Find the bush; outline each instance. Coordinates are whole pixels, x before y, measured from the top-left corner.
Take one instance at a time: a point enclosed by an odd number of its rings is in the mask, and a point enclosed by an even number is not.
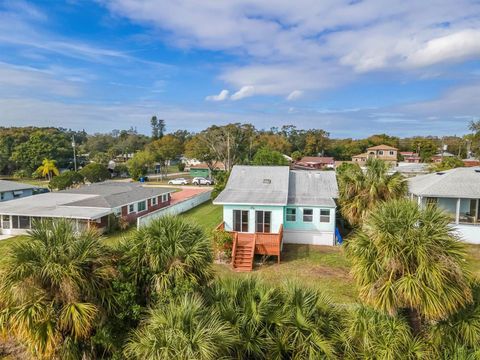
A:
[[[212,192],[211,197],[212,200],[216,198],[225,187],[229,178],[230,172],[223,171],[219,171],[215,173],[214,178],[215,182],[214,184],[214,188]]]
[[[86,180],[92,183],[101,182],[111,178],[111,175],[106,166],[96,163],[90,163],[80,170],[80,174],[82,174]]]
[[[231,234],[223,230],[217,230],[213,232],[213,246],[216,258],[220,260],[224,260],[228,261],[232,255],[232,251],[233,239]]]
[[[17,179],[22,179],[30,177],[32,175],[26,170],[18,170],[13,173],[13,177]]]
[[[181,161],[178,165],[178,169],[181,173],[182,172],[185,170],[185,164],[182,162]]]
[[[76,185],[83,183],[84,179],[83,175],[78,172],[72,171],[66,171],[57,176],[52,178],[48,185],[50,189],[55,190],[64,190]]]

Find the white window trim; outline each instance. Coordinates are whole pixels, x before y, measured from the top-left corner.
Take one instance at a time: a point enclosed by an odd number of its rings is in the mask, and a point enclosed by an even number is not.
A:
[[[158,205],[158,199],[157,197],[153,197],[152,199],[151,197],[151,206],[154,206]]]
[[[331,219],[331,214],[330,209],[320,209],[319,218],[320,223],[330,223]],[[328,216],[328,221],[322,221],[322,217],[326,217]],[[328,211],[328,215],[323,215],[322,216],[322,211]]]
[[[146,199],[142,200],[141,200],[136,203],[136,208],[137,212],[142,212],[148,210],[148,204]],[[139,210],[139,208],[138,204],[141,204],[139,203],[143,203],[145,204],[145,208],[143,210]]]
[[[137,213],[135,212],[137,212],[137,208],[136,203],[131,203],[127,205],[127,214]],[[130,211],[130,206],[133,205],[133,209],[134,210]]]
[[[314,212],[313,208],[306,208],[302,210],[302,221],[305,223],[312,223],[313,221]],[[305,221],[305,216],[305,210],[311,210],[312,212],[312,214],[310,215],[306,215],[307,216],[309,216],[311,220],[309,221]]]
[[[295,208],[288,208],[287,206],[286,215],[286,221],[289,222],[296,222],[297,214],[297,209]],[[294,211],[294,213],[292,214],[288,214],[288,211],[289,209]],[[293,216],[293,220],[289,220],[289,215],[292,216]]]

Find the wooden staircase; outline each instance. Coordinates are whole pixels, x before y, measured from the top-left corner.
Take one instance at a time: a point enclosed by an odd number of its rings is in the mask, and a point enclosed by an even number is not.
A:
[[[255,252],[256,234],[240,233],[235,233],[233,241],[232,254],[232,265],[235,271],[252,271],[253,267],[254,254]]]

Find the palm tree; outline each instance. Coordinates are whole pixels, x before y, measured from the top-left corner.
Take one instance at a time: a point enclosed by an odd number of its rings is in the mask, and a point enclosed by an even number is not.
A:
[[[199,226],[191,223],[179,217],[166,216],[152,221],[149,225],[137,230],[120,244],[120,252],[124,254],[122,261],[131,269],[130,274],[148,304],[154,297],[168,291],[186,291],[206,284],[211,279],[213,274],[211,265],[213,261],[213,254],[210,240]]]
[[[43,159],[41,167],[40,165],[36,171],[36,172],[41,174],[44,177],[48,178],[48,180],[51,180],[52,176],[52,174],[57,176],[59,175],[59,171],[57,167],[56,166],[56,162],[55,160]]]
[[[419,208],[416,203],[406,199],[399,199],[383,203],[371,212],[361,228],[346,244],[347,254],[352,263],[352,273],[358,283],[360,298],[366,303],[381,311],[391,314],[405,313],[414,334],[418,334],[422,329],[422,321],[437,321],[445,319],[472,301],[472,292],[469,283],[468,274],[465,268],[465,253],[464,246],[458,239],[450,224],[450,218],[435,206],[429,206],[424,209]]]
[[[112,301],[110,284],[116,273],[110,261],[110,252],[100,241],[98,233],[91,230],[78,233],[71,222],[65,220],[51,221],[42,220],[36,223],[26,239],[13,245],[6,259],[1,263],[0,274],[0,327],[29,349],[34,358],[47,359],[81,357],[85,349],[82,344],[87,341],[101,321],[103,313],[112,306]]]
[[[403,317],[397,316],[393,317],[364,306],[360,306],[353,310],[348,318],[348,324],[342,337],[344,349],[343,359],[416,359],[433,358],[428,356],[432,354],[427,342],[422,337],[413,337],[408,324]]]
[[[407,189],[407,183],[400,173],[389,174],[390,167],[386,162],[376,159],[369,159],[366,164],[366,168],[364,172],[357,164],[348,166],[338,173],[339,189],[339,203],[342,214],[347,221],[353,226],[359,226],[368,214],[379,202],[402,197],[406,195]]]
[[[187,359],[212,360],[224,357],[231,351],[236,341],[236,336],[229,323],[221,319],[218,313],[208,307],[197,295],[186,295],[181,299],[162,306],[158,306],[151,310],[142,325],[132,333],[125,347],[125,357],[133,359],[151,360],[162,359]]]

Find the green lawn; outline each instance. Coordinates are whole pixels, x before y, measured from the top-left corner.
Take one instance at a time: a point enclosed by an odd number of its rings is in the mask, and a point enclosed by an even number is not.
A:
[[[190,210],[182,215],[189,220],[195,222],[201,226],[209,233],[222,221],[222,207],[213,205],[210,201],[205,203]]]

